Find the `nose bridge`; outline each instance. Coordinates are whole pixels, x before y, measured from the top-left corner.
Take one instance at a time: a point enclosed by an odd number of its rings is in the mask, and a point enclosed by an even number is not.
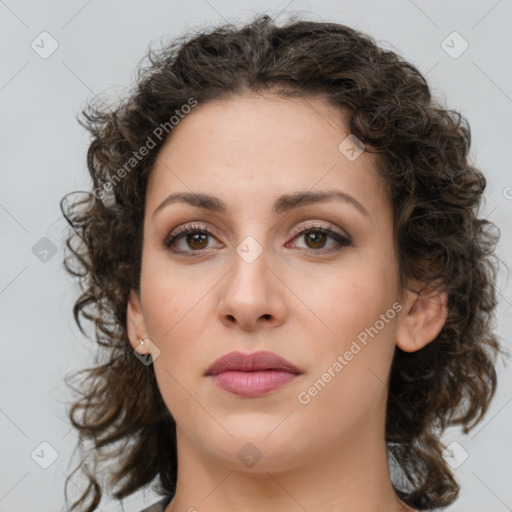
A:
[[[245,300],[249,302],[262,299],[261,295],[266,295],[266,286],[268,285],[267,272],[269,271],[267,267],[268,257],[267,250],[261,235],[258,237],[261,243],[252,234],[244,237],[240,243],[236,246],[230,285],[235,288],[237,293],[241,293]]]
[[[260,273],[265,271],[265,263],[269,260],[267,240],[269,231],[274,226],[271,226],[272,219],[267,219],[263,212],[258,212],[257,209],[251,210],[247,207],[243,206],[236,213],[237,225],[235,229],[236,234],[235,247],[236,257],[234,260],[235,270],[240,271],[245,275],[247,272],[250,276],[253,272]]]
[[[241,233],[244,238],[237,244],[235,248],[232,267],[223,289],[221,300],[219,304],[219,313],[222,322],[231,325],[233,321],[246,330],[254,330],[262,318],[266,321],[265,326],[270,319],[273,326],[280,325],[284,320],[286,309],[275,285],[275,276],[271,269],[271,262],[272,258],[266,246],[264,229],[251,229],[252,234]]]

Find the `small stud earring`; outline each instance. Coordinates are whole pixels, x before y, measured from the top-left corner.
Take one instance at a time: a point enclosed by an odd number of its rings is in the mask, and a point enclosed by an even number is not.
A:
[[[139,347],[142,346],[144,348],[149,348],[149,346],[138,334],[137,336],[139,339],[139,344],[135,350],[138,351]]]

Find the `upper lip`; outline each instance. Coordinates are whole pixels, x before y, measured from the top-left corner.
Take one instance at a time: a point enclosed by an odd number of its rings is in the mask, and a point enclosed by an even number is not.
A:
[[[282,357],[267,351],[260,351],[254,353],[246,354],[239,352],[231,352],[224,355],[217,359],[206,371],[206,375],[214,375],[226,371],[247,371],[270,370],[280,370],[298,374],[302,372],[294,365]]]

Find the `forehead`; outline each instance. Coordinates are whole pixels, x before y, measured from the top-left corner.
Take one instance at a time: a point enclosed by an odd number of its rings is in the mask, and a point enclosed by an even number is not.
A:
[[[247,94],[199,104],[174,127],[166,143],[160,151],[148,183],[147,200],[148,211],[152,211],[171,192],[184,192],[213,193],[224,198],[226,203],[239,202],[241,206],[249,201],[272,202],[279,195],[299,190],[324,190],[336,188],[356,197],[370,208],[388,207],[385,188],[376,170],[376,157],[365,152],[351,161],[344,152],[347,137],[346,120],[341,111],[321,97],[287,98],[270,95]]]

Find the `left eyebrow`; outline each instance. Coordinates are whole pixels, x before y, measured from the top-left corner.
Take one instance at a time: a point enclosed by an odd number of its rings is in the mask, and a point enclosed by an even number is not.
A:
[[[301,191],[282,195],[277,198],[273,205],[273,210],[275,214],[280,214],[309,204],[334,200],[350,204],[369,220],[371,220],[371,216],[367,210],[362,204],[353,197],[344,192],[336,190],[330,190],[328,191]],[[162,209],[167,206],[179,202],[183,202],[210,211],[220,213],[224,213],[228,211],[227,205],[217,197],[206,194],[198,193],[179,192],[171,194],[154,210],[153,217]]]

